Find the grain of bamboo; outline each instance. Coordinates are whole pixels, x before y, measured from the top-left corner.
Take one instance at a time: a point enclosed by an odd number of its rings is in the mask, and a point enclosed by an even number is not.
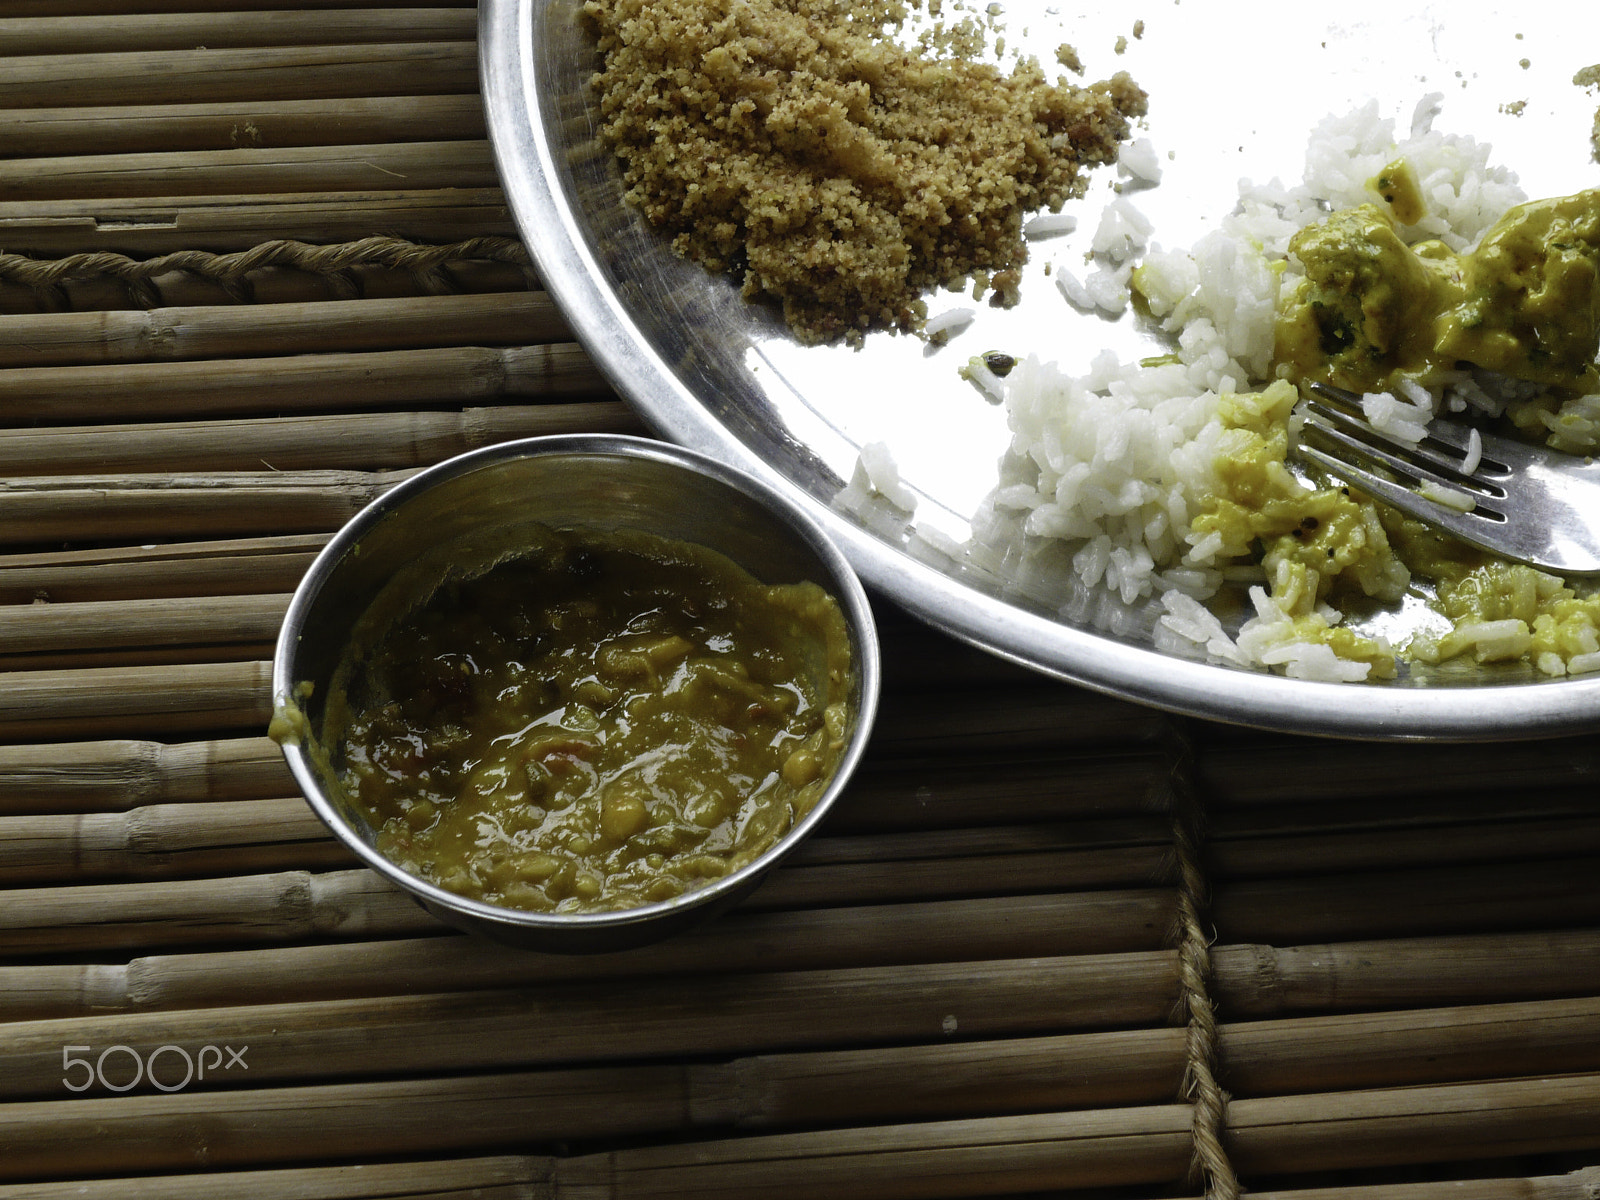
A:
[[[1272,947],[1264,944],[1216,946],[1212,952],[1212,991],[1223,1017],[1233,1019],[1348,1009],[1373,1009],[1600,994],[1600,930],[1534,930],[1509,934],[1472,934]]]
[[[792,869],[774,875],[747,903],[752,908],[785,908],[839,903],[867,904],[918,895],[947,897],[1039,891],[1060,888],[1142,887],[1172,882],[1175,874],[1168,846],[1144,846],[1002,854],[979,854],[958,858],[909,859],[878,863],[865,862],[814,865],[795,864]]]
[[[77,950],[158,945],[191,945],[233,940],[248,944],[320,937],[388,935],[437,931],[441,924],[371,872],[355,870],[318,873],[291,871],[263,875],[156,883],[141,882],[11,890],[0,918],[0,954],[68,953]]]
[[[430,191],[397,187],[352,193],[229,196],[224,198],[164,197],[0,203],[0,222],[6,230],[6,251],[47,257],[90,252],[108,252],[143,257],[198,250],[216,253],[247,251],[261,244],[261,230],[272,230],[276,238],[314,244],[343,244],[371,236],[374,230],[420,243],[451,244],[478,237],[516,238],[517,232],[501,189]]]
[[[1590,1151],[1600,1148],[1600,1076],[1590,1074],[1542,1078],[1239,1101],[1229,1107],[1229,1148],[1241,1171],[1268,1174],[1467,1160],[1540,1151]]]
[[[252,305],[234,304],[117,312],[62,312],[15,316],[0,327],[0,367],[42,367],[343,352],[347,353],[453,346],[511,346],[570,340],[570,329],[546,292],[515,292]]]
[[[275,594],[0,606],[0,647],[9,655],[80,649],[190,645],[206,646],[241,642],[270,643],[275,639],[291,599],[288,594]]]
[[[350,11],[328,10],[213,13],[122,13],[64,16],[0,17],[0,43],[9,55],[79,55],[136,51],[191,50],[198,45],[213,50],[248,47],[314,45],[352,45],[375,42],[408,43],[472,41],[476,36],[476,14],[464,8],[400,8]]]
[[[7,815],[125,811],[145,804],[266,799],[295,794],[295,786],[276,744],[265,737],[170,744],[156,741],[122,740],[0,747],[0,806]]]
[[[1272,1190],[1251,1191],[1252,1200],[1593,1200],[1600,1188],[1600,1167],[1577,1169],[1566,1174],[1525,1177],[1472,1178],[1307,1188],[1292,1191]]]
[[[495,186],[498,178],[487,140],[464,141],[410,141],[394,143],[110,154],[0,160],[0,202],[33,202],[64,199],[199,196],[277,192],[291,193],[346,192],[393,187],[412,189],[475,189]]]
[[[972,745],[982,745],[997,753],[1040,746],[1094,744],[1103,748],[1156,740],[1168,727],[1166,717],[1152,710],[1047,680],[1034,680],[1022,685],[1007,685],[972,692],[961,706],[953,706],[946,696],[915,691],[893,695],[881,706],[875,730],[894,742],[899,753],[912,760],[957,741]]]
[[[99,602],[172,596],[228,595],[292,591],[330,534],[303,534],[217,541],[204,541],[0,555],[0,604]]]
[[[183,472],[258,471],[265,467],[283,471],[383,469],[428,466],[465,451],[514,439],[566,433],[646,433],[642,422],[622,402],[605,400],[480,408],[445,412],[355,413],[229,421],[181,421],[155,424],[0,430],[0,470],[25,470],[31,475],[127,472],[146,475]]]
[[[10,1190],[22,1200],[64,1200],[67,1196],[95,1200],[116,1196],[120,1200],[213,1200],[218,1195],[249,1196],[259,1200],[541,1200],[548,1195],[547,1182],[554,1169],[548,1158],[513,1156],[326,1166],[235,1172],[18,1185]],[[1563,1196],[1529,1196],[1524,1200],[1569,1200]]]
[[[1167,889],[1147,889],[1005,897],[767,913],[739,912],[700,927],[663,946],[578,958],[528,953],[512,956],[476,939],[446,936],[328,945],[256,948],[152,955],[121,963],[63,963],[0,967],[0,1018],[69,1017],[95,1011],[170,1009],[531,985],[556,980],[628,978],[717,971],[735,958],[747,971],[792,970],[880,963],[1118,952],[1164,945],[1176,900]],[[1565,931],[1281,947],[1235,946],[1217,948],[1212,988],[1223,1016],[1233,1020],[1318,1012],[1495,1003],[1600,994],[1600,932]]]
[[[1330,876],[1227,882],[1215,886],[1209,915],[1221,942],[1292,944],[1313,939],[1348,940],[1378,937],[1573,927],[1600,922],[1600,890],[1593,886],[1600,859],[1593,857],[1367,872]]]
[[[79,884],[118,879],[154,879],[358,866],[355,856],[336,841],[300,797],[278,799],[144,806],[123,812],[66,816],[49,815],[0,817],[0,885],[11,886],[69,882]]]
[[[1600,782],[1600,758],[1591,739],[1572,738],[1515,745],[1448,746],[1409,744],[1367,746],[1359,756],[1351,754],[1348,745],[1298,738],[1220,742],[1197,755],[1198,778],[1218,812],[1263,805],[1317,805],[1354,795],[1377,796],[1396,793],[1445,795],[1499,787],[1529,791],[1564,777],[1576,786]]]
[[[0,155],[19,158],[233,149],[247,147],[379,144],[412,140],[472,140],[487,136],[481,99],[469,95],[421,96],[194,104],[128,105],[23,109],[0,127]]]
[[[193,418],[324,411],[368,411],[516,396],[595,397],[609,394],[609,388],[585,353],[574,343],[549,343],[517,347],[460,347],[164,363],[113,364],[55,368],[17,368],[0,373],[0,388],[8,424],[114,422],[121,416]]]
[[[1271,881],[1229,907],[1224,937],[1228,942],[1296,944],[1326,940],[1375,939],[1398,933],[1423,936],[1479,931],[1566,929],[1595,919],[1600,900],[1592,888],[1593,859],[1531,864],[1493,864],[1468,871],[1421,871],[1397,878],[1377,877],[1370,906],[1354,906],[1343,880]],[[1029,854],[790,869],[777,873],[745,905],[752,910],[960,898],[1074,887],[1147,887],[1171,867],[1150,852],[1113,852],[1103,864],[1089,853]],[[27,892],[26,919],[13,927],[0,920],[0,952],[22,953],[46,946],[79,951],[191,944],[217,889],[239,888],[239,896],[264,905],[232,935],[242,944],[284,940],[299,928],[295,917],[276,911],[273,890],[247,877],[215,881],[174,881],[161,885],[158,896],[130,885],[121,894],[106,893],[97,912],[80,907],[85,888],[42,888]],[[385,925],[391,912],[392,894],[362,872],[336,872],[316,878],[327,881],[348,876],[345,917],[358,924]]]
[[[261,0],[0,0],[0,16],[20,18],[65,15],[89,15],[147,13],[158,14],[187,13],[240,12],[261,8]],[[420,8],[473,8],[475,0],[280,0],[278,8],[376,10]]]
[[[400,939],[154,955],[122,963],[0,965],[0,1017],[15,1020],[122,1011],[149,1011],[543,985],[584,980],[645,980],[656,976],[725,974],[733,961],[748,973],[1012,957],[1028,958],[1154,950],[1164,945],[1174,910],[1172,893],[1155,889],[936,901],[767,913],[739,911],[703,924],[666,943],[599,955],[512,954],[482,939],[443,935]]]
[[[658,1131],[681,1123],[681,1070],[672,1066],[639,1066],[472,1077],[225,1092],[192,1089],[175,1095],[124,1101],[76,1100],[0,1106],[0,1181],[95,1172],[137,1172],[289,1163],[481,1150],[529,1143],[551,1128],[577,1137]],[[184,1077],[184,1060],[173,1050],[157,1062],[175,1080]],[[87,1136],[87,1121],[101,1119],[99,1136]],[[251,1046],[244,1058],[253,1072],[259,1051]],[[245,1114],[256,1106],[255,1126]],[[229,1190],[212,1195],[253,1195]]]
[[[263,732],[270,717],[270,662],[249,662],[0,673],[0,740],[19,741],[149,735],[234,728]]]
[[[0,81],[0,108],[53,108],[71,105],[156,104],[263,100],[355,98],[390,94],[407,95],[472,94],[477,88],[476,43],[471,39],[451,42],[168,50],[20,56],[9,61]]]
[[[849,801],[836,806],[828,816],[828,830],[842,833],[895,830],[972,828],[986,824],[1120,816],[1168,811],[1167,764],[1160,755],[1136,750],[1120,754],[1100,754],[1095,746],[1046,746],[996,753],[982,743],[963,745],[960,758],[930,750],[919,758],[900,751],[884,725],[878,725],[866,760],[852,782]]]
[[[1217,880],[1407,867],[1437,864],[1563,858],[1578,854],[1600,854],[1600,815],[1525,821],[1507,821],[1405,832],[1399,837],[1394,829],[1346,834],[1323,832],[1316,836],[1276,837],[1227,842],[1210,841],[1205,850],[1211,877]]]
[[[423,1073],[606,1061],[623,1061],[1002,1036],[1167,1023],[1178,991],[1176,954],[1153,952],[969,962],[910,963],[890,966],[653,979],[647,988],[620,989],[605,981],[547,987],[96,1016],[12,1023],[0,1048],[0,1090],[13,1099],[60,1095],[61,1044],[140,1046],[224,1044],[252,1046],[250,1082],[305,1081],[372,1074]]]
[[[102,539],[138,541],[160,537],[221,537],[284,532],[330,532],[338,529],[366,505],[415,472],[402,470],[379,472],[327,471],[197,473],[181,475],[69,476],[0,480],[0,541],[15,544]]]
[[[548,1200],[554,1160],[531,1157],[503,1157],[395,1164],[377,1163],[355,1167],[321,1167],[154,1177],[21,1185],[12,1192],[20,1200],[210,1200],[217,1188],[230,1195],[247,1195],[263,1200],[472,1200]],[[1442,1181],[1251,1191],[1253,1200],[1592,1200],[1600,1183],[1600,1168],[1586,1168],[1559,1175],[1455,1179]]]

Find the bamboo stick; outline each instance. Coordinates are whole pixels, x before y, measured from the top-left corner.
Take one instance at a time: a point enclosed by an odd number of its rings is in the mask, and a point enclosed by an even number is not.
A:
[[[1600,854],[1600,815],[1525,821],[1497,821],[1480,825],[1397,831],[1392,829],[1346,834],[1323,832],[1301,837],[1285,837],[1234,842],[1209,841],[1204,851],[1209,874],[1215,880],[1253,878],[1294,873],[1327,873],[1441,864],[1571,857],[1575,854]],[[1574,798],[1592,808],[1593,793]]]
[[[25,672],[68,670],[92,670],[135,667],[177,667],[265,660],[273,657],[275,641],[266,640],[207,645],[180,644],[171,646],[69,650],[0,656],[0,671]]]
[[[1513,934],[1471,933],[1461,935],[1273,947],[1261,944],[1219,946],[1213,949],[1212,992],[1222,1016],[1230,1019],[1337,1010],[1487,1002],[1600,993],[1600,932],[1589,930],[1524,931]]]
[[[1160,816],[1139,816],[1114,819],[1091,819],[1013,824],[992,823],[974,827],[943,829],[909,829],[892,833],[842,834],[830,823],[825,823],[821,835],[796,848],[786,862],[794,866],[811,867],[869,862],[882,863],[912,859],[921,861],[995,854],[1045,853],[1058,851],[1168,848],[1172,839],[1170,823]]]
[[[377,42],[406,43],[472,41],[476,35],[476,13],[461,8],[404,9],[354,11],[321,10],[219,13],[78,14],[70,16],[0,17],[0,44],[9,55],[76,55],[118,52],[237,48],[267,46],[346,45]]]
[[[21,17],[150,13],[190,13],[235,12],[261,8],[262,0],[0,0],[0,16]],[[274,0],[275,8],[300,10],[343,9],[470,8],[475,6],[475,0]]]
[[[167,596],[231,595],[267,591],[293,591],[330,534],[301,534],[242,539],[0,555],[0,604],[99,602]]]
[[[127,472],[141,474],[211,471],[373,469],[427,466],[471,449],[520,438],[584,432],[646,433],[640,419],[620,401],[604,400],[472,408],[453,412],[356,413],[256,419],[0,430],[0,470],[25,471],[31,475]]]
[[[126,105],[22,110],[0,127],[0,156],[22,158],[93,154],[119,154],[231,149],[243,147],[375,144],[413,140],[472,140],[487,136],[481,102],[477,96],[453,95],[268,101],[200,104]]]
[[[1020,822],[1166,812],[1168,797],[1164,782],[1168,766],[1159,755],[1141,751],[1112,756],[1095,753],[1093,747],[1049,747],[1035,752],[993,754],[983,745],[968,745],[959,759],[930,750],[918,759],[900,752],[884,725],[878,725],[868,757],[852,783],[850,795],[829,813],[828,830],[839,833],[982,826],[989,822]]]
[[[951,745],[952,739],[987,747],[998,753],[1033,746],[1133,743],[1151,741],[1166,728],[1164,716],[1156,711],[1051,681],[1035,679],[1024,685],[993,688],[964,694],[961,705],[953,705],[947,695],[916,691],[891,695],[881,706],[876,728],[895,741],[898,750],[908,758],[917,759],[934,749]]]
[[[135,736],[244,727],[263,732],[270,717],[270,662],[250,662],[0,673],[0,738],[10,741],[94,737],[109,734]]]
[[[0,883],[9,886],[68,881],[79,884],[111,879],[151,879],[356,866],[359,862],[330,833],[299,797],[281,799],[145,806],[118,813],[71,816],[16,816],[0,818]]]
[[[796,907],[835,903],[862,904],[916,896],[952,897],[1016,893],[1064,888],[1141,887],[1172,882],[1175,873],[1169,849],[1163,845],[1075,851],[976,855],[955,859],[911,859],[876,864],[864,863],[806,865],[802,862],[772,876],[746,904],[757,909]]]
[[[63,953],[71,950],[149,945],[191,945],[234,940],[245,943],[336,936],[437,932],[439,923],[373,873],[365,871],[306,872],[290,871],[264,875],[157,883],[97,884],[62,888],[12,889],[0,918],[0,952],[12,954]]]
[[[259,800],[294,794],[296,788],[276,744],[265,737],[172,744],[150,741],[71,742],[52,745],[0,746],[0,807],[6,814],[128,811],[141,805],[204,801]]]
[[[938,901],[763,913],[740,909],[668,940],[627,951],[579,956],[507,951],[478,937],[446,936],[154,955],[122,964],[76,963],[0,966],[0,1019],[51,1018],[111,1011],[147,1011],[545,985],[558,982],[724,973],[732,962],[748,973],[1014,957],[1048,957],[1153,950],[1162,946],[1175,907],[1170,892],[1129,890]]]
[[[1240,743],[1221,742],[1203,747],[1197,758],[1198,779],[1218,812],[1255,805],[1308,805],[1355,796],[1380,796],[1398,793],[1443,795],[1502,787],[1531,792],[1544,783],[1564,779],[1576,786],[1600,781],[1600,758],[1591,739],[1567,739],[1491,746],[1369,745],[1353,756],[1345,743],[1307,739],[1255,739]]]
[[[746,970],[783,970],[922,961],[1116,952],[1157,947],[1171,927],[1175,898],[1169,890],[1146,889],[1053,894],[761,913],[743,909],[657,946],[598,956],[510,955],[479,939],[440,937],[356,944],[274,947],[146,956],[123,964],[75,963],[0,967],[0,1018],[72,1016],[90,1011],[200,1007],[528,985],[560,979],[634,978],[664,973],[714,971],[735,960]],[[1298,1013],[1505,1002],[1600,994],[1600,932],[1556,931],[1285,947],[1231,946],[1215,950],[1212,992],[1226,1018],[1269,1017]]]
[[[270,643],[275,639],[291,599],[287,594],[257,595],[0,606],[0,648],[8,655],[89,648],[227,644],[239,642]]]
[[[1595,920],[1600,904],[1593,887],[1594,860],[1578,859],[1528,864],[1494,864],[1470,870],[1416,872],[1398,879],[1375,878],[1370,903],[1356,903],[1363,890],[1325,879],[1277,881],[1254,888],[1247,902],[1229,901],[1222,938],[1237,943],[1273,942],[1290,945],[1318,941],[1570,927]],[[1146,887],[1171,869],[1164,859],[1148,851],[1113,851],[1098,862],[1096,853],[1026,854],[789,869],[775,873],[745,905],[751,910],[960,898],[1077,887]],[[236,936],[241,942],[281,940],[299,927],[272,908],[270,891],[247,876],[231,880],[169,882],[157,898],[132,886],[96,897],[97,911],[81,907],[87,888],[43,888],[11,896],[27,900],[12,924],[0,919],[0,951],[20,953],[47,946],[80,951],[118,947],[194,944],[193,927],[213,902],[212,891],[238,887],[241,900],[265,904]],[[374,923],[386,922],[392,894],[373,877],[353,890],[346,916],[365,921],[365,905],[374,905]]]
[[[407,470],[378,472],[335,471],[198,473],[185,475],[41,477],[0,481],[0,542],[33,543],[98,539],[135,541],[156,537],[211,537],[290,532],[330,532],[337,529],[373,500],[415,472]]]
[[[119,1200],[213,1200],[217,1195],[248,1196],[261,1200],[541,1200],[548,1195],[547,1181],[553,1170],[550,1158],[519,1156],[456,1158],[434,1162],[404,1161],[230,1172],[189,1173],[184,1175],[17,1185],[10,1190],[22,1200],[61,1200],[65,1197],[101,1198],[118,1196]],[[1529,1196],[1523,1200],[1570,1200],[1569,1196]]]
[[[1214,888],[1209,914],[1220,941],[1289,944],[1315,939],[1338,940],[1392,936],[1505,931],[1523,928],[1574,926],[1600,921],[1600,890],[1592,886],[1600,860],[1590,857],[1525,863],[1497,863],[1317,877],[1228,882]]]
[[[1252,1191],[1252,1200],[1593,1200],[1600,1186],[1600,1167],[1577,1169],[1566,1174],[1529,1177],[1473,1178],[1309,1188],[1292,1191]]]
[[[1515,1154],[1600,1149],[1600,1075],[1559,1077],[1243,1101],[1229,1107],[1229,1148],[1242,1171],[1268,1174],[1462,1160]]]
[[[417,349],[447,346],[513,346],[571,339],[570,329],[546,292],[516,292],[255,305],[232,304],[119,312],[46,313],[15,316],[0,327],[0,367],[38,367],[319,353]]]
[[[261,245],[262,230],[271,230],[277,238],[315,244],[340,244],[371,236],[373,230],[422,243],[454,243],[478,237],[517,237],[517,231],[500,189],[430,191],[398,187],[354,193],[110,199],[0,203],[0,226],[6,230],[4,249],[14,253],[49,256],[107,251],[143,257],[190,251],[241,252]]]
[[[382,409],[517,396],[594,397],[609,395],[609,387],[587,356],[574,342],[508,347],[456,347],[159,363],[98,364],[74,367],[18,368],[0,371],[0,392],[6,424],[116,422],[119,416],[193,418]]]
[[[376,144],[257,148],[92,155],[0,160],[0,200],[11,202],[87,198],[211,196],[241,193],[285,192],[290,193],[341,192],[390,187],[414,189],[468,189],[493,187],[499,181],[487,141],[431,141]]]
[[[550,1128],[574,1137],[616,1136],[675,1127],[682,1119],[677,1066],[634,1066],[427,1080],[402,1080],[314,1087],[217,1091],[212,1077],[174,1095],[121,1100],[49,1100],[23,1105],[0,1105],[0,1179],[24,1179],[66,1174],[209,1168],[372,1157],[490,1150],[529,1144]],[[175,1081],[184,1077],[184,1059],[170,1050],[156,1062]],[[102,1119],[101,1135],[86,1138],[85,1120]],[[258,1051],[251,1046],[243,1058],[253,1072]],[[256,1195],[229,1191],[212,1195]]]
[[[74,105],[153,104],[354,97],[475,92],[477,87],[476,44],[469,39],[450,42],[170,50],[24,56],[10,60],[0,80],[0,108],[49,108]]]
[[[377,1072],[391,1074],[651,1059],[913,1041],[923,1042],[1165,1023],[1177,994],[1176,955],[1163,951],[956,963],[911,963],[888,966],[654,980],[648,987],[625,989],[603,981],[524,990],[502,990],[96,1016],[11,1023],[0,1049],[0,1087],[9,1098],[60,1096],[61,1044],[145,1046],[223,1044],[251,1046],[250,1082],[303,1081]]]
[[[1222,1071],[1234,1098],[1313,1092],[1345,1092],[1420,1084],[1600,1071],[1600,998],[1590,996],[1564,1000],[1426,1010],[1406,1013],[1355,1013],[1224,1026],[1220,1055]]]

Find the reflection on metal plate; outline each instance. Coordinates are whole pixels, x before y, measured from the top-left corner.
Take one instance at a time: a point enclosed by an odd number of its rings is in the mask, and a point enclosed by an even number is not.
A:
[[[1048,274],[1055,264],[1080,267],[1101,209],[1128,180],[1103,167],[1066,211],[1079,217],[1074,233],[1034,241],[1019,306],[1002,310],[950,292],[929,296],[929,310],[970,305],[976,319],[941,348],[906,335],[872,334],[862,348],[799,346],[770,309],[740,300],[735,285],[681,259],[622,202],[615,162],[597,140],[587,81],[597,61],[577,18],[581,0],[482,0],[481,65],[491,134],[512,209],[547,286],[610,381],[661,434],[766,477],[816,510],[869,586],[945,631],[1049,674],[1169,710],[1271,728],[1356,738],[1527,737],[1571,732],[1600,724],[1600,677],[1542,681],[1527,671],[1449,664],[1386,685],[1321,685],[1170,657],[1150,647],[1151,614],[1102,595],[1072,597],[1069,576],[1040,557],[1027,584],[990,578],[940,551],[968,538],[970,521],[996,482],[1008,438],[1004,413],[957,373],[969,356],[993,349],[1048,358],[1077,373],[1105,350],[1133,361],[1157,345],[1131,318],[1108,319],[1072,308]],[[1126,70],[1150,93],[1150,115],[1136,135],[1150,138],[1162,160],[1163,180],[1135,194],[1160,246],[1189,246],[1236,203],[1239,180],[1299,182],[1307,137],[1320,119],[1372,102],[1404,132],[1424,95],[1443,93],[1435,128],[1486,141],[1531,197],[1565,194],[1600,183],[1589,140],[1599,98],[1573,82],[1574,73],[1600,60],[1600,8],[1562,3],[1401,5],[1373,0],[1328,5],[1166,0],[1148,9],[1106,4],[1084,12],[1031,0],[1002,5],[1007,47],[1051,63],[1062,42],[1078,49],[1088,81]],[[890,508],[848,515],[835,502],[865,444],[884,442],[918,501],[913,518]],[[1386,632],[1404,634],[1414,610],[1388,615]]]

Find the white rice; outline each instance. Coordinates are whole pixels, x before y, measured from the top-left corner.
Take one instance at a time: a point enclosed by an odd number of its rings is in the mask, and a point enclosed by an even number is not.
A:
[[[1023,225],[1023,235],[1026,239],[1035,240],[1072,233],[1076,230],[1078,222],[1076,216],[1063,213],[1043,213],[1028,219]]]
[[[1125,604],[1156,603],[1156,645],[1171,652],[1278,671],[1300,678],[1348,681],[1366,678],[1369,664],[1340,661],[1325,643],[1297,640],[1293,621],[1261,585],[1251,589],[1255,612],[1232,638],[1203,603],[1239,565],[1217,561],[1220,536],[1202,537],[1191,528],[1191,517],[1218,486],[1216,464],[1230,436],[1218,413],[1221,393],[1262,389],[1271,379],[1278,296],[1301,277],[1286,251],[1294,233],[1333,210],[1374,200],[1365,183],[1400,156],[1409,160],[1428,203],[1424,217],[1400,232],[1409,242],[1435,237],[1464,250],[1510,206],[1524,199],[1511,172],[1488,164],[1488,147],[1432,129],[1440,98],[1429,95],[1416,107],[1409,136],[1397,140],[1393,120],[1380,117],[1376,102],[1321,122],[1309,140],[1302,183],[1241,183],[1239,206],[1187,251],[1153,249],[1151,225],[1126,195],[1104,209],[1092,241],[1094,266],[1084,278],[1057,263],[1054,276],[1066,300],[1083,311],[1121,312],[1127,303],[1128,274],[1139,264],[1139,285],[1153,315],[1177,344],[1176,360],[1142,367],[1103,353],[1084,375],[1073,376],[1037,359],[1023,360],[1002,382],[1014,457],[1031,465],[1037,476],[999,488],[990,500],[1032,536],[1062,541],[1085,592],[1104,588]],[[1372,423],[1416,442],[1432,415],[1434,399],[1421,390],[1366,399]],[[1141,180],[1160,177],[1153,146],[1126,148],[1122,165]],[[1461,404],[1482,407],[1496,402],[1481,384],[1464,376]],[[1569,422],[1600,434],[1600,401]],[[1507,643],[1490,638],[1479,651],[1498,654]],[[1067,606],[1090,604],[1080,595]]]
[[[915,493],[902,482],[898,465],[886,443],[879,441],[863,445],[859,452],[859,469],[864,475],[871,490],[881,496],[896,508],[907,513],[914,512],[917,501]]]
[[[1145,183],[1152,184],[1160,182],[1162,170],[1157,152],[1149,138],[1139,138],[1124,144],[1119,152],[1117,164],[1120,173]]]
[[[963,329],[975,319],[976,311],[970,307],[957,307],[946,310],[928,318],[924,324],[923,331],[928,337],[933,338]]]

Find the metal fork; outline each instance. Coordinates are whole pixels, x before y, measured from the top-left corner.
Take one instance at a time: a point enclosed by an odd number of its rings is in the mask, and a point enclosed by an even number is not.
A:
[[[1481,457],[1474,471],[1466,472],[1472,430],[1457,421],[1435,418],[1421,442],[1414,446],[1376,429],[1362,416],[1359,395],[1314,382],[1299,409],[1306,418],[1295,452],[1303,459],[1401,511],[1486,551],[1561,575],[1600,575],[1600,460],[1569,455],[1481,432]]]

